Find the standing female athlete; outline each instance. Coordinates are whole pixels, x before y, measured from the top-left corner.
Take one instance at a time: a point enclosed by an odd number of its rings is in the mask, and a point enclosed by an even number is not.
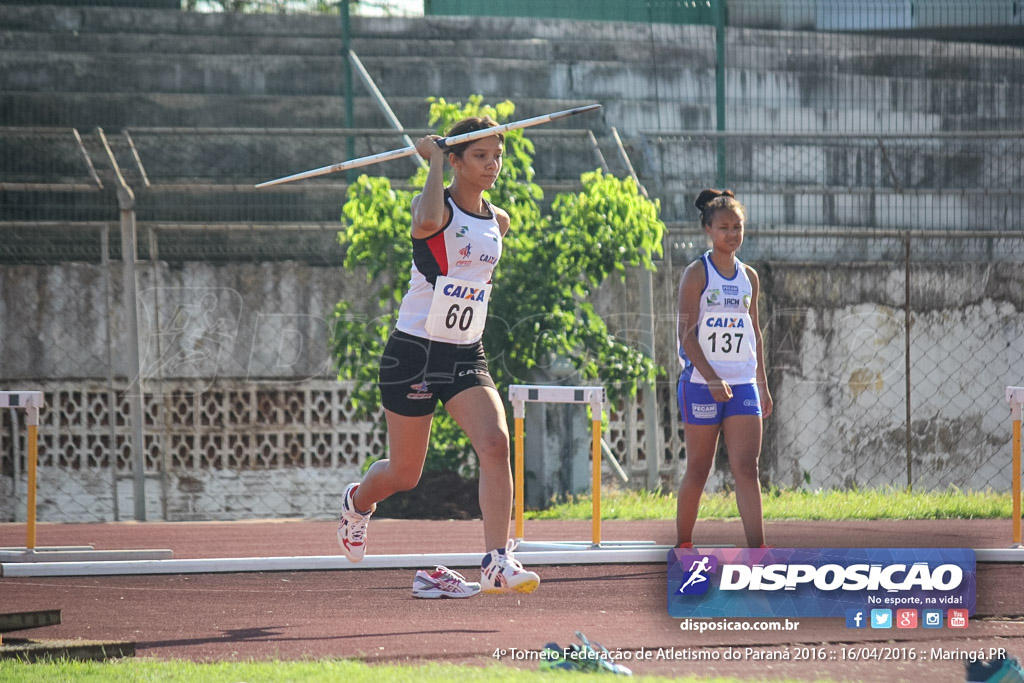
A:
[[[743,242],[746,211],[731,191],[703,190],[695,201],[701,223],[713,247],[685,269],[680,283],[677,328],[680,357],[684,367],[678,383],[678,402],[685,426],[686,470],[678,491],[677,510],[677,541],[680,547],[692,547],[692,536],[702,494],[717,450],[719,434],[723,434],[734,479],[737,503],[748,547],[764,546],[764,530],[758,466],[762,435],[762,417],[770,416],[773,406],[767,384],[757,304],[760,283],[754,269],[740,262],[735,255]]]
[[[469,597],[480,591],[531,593],[539,584],[539,575],[525,570],[513,556],[509,532],[513,491],[505,410],[488,369],[481,340],[487,312],[492,272],[501,254],[503,237],[509,228],[509,214],[483,199],[483,193],[492,187],[502,166],[503,136],[499,134],[454,146],[446,151],[454,175],[449,188],[443,185],[445,153],[434,134],[417,140],[416,151],[430,163],[425,187],[411,202],[413,255],[410,286],[402,301],[396,326],[382,354],[378,381],[388,429],[389,457],[373,463],[360,483],[349,484],[344,493],[337,538],[347,559],[356,563],[364,557],[367,523],[378,501],[417,485],[424,465],[435,407],[439,399],[466,434],[479,459],[479,500],[484,526],[485,554],[481,567],[481,583],[468,582],[460,575],[440,566],[434,573],[418,572],[412,592],[417,597]],[[448,131],[449,137],[498,125],[488,117],[461,120]]]

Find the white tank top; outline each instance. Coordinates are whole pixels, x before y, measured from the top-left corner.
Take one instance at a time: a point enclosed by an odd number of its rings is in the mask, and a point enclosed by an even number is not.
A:
[[[706,358],[719,377],[730,384],[756,384],[757,361],[755,332],[749,313],[752,294],[752,286],[744,265],[734,257],[735,273],[731,278],[724,277],[715,267],[708,251],[700,257],[704,268],[706,284],[700,298],[699,321],[693,333],[697,335]],[[707,384],[706,380],[686,356],[679,342],[679,355],[684,367],[683,378],[693,382]]]
[[[502,234],[493,210],[485,201],[487,215],[481,216],[464,211],[456,205],[446,188],[443,196],[452,214],[446,225],[428,238],[413,238],[413,257],[410,286],[401,303],[396,328],[405,333],[435,341],[465,344],[481,339],[492,273],[502,253]],[[440,277],[442,288],[434,290]]]

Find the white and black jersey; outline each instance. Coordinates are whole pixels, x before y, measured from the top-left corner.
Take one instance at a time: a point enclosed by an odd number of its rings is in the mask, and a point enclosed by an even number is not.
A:
[[[449,221],[439,231],[427,238],[413,238],[413,257],[410,286],[402,301],[396,328],[404,333],[436,341],[464,344],[473,343],[481,338],[493,270],[502,253],[502,234],[493,209],[486,202],[487,215],[476,215],[459,208],[446,188],[444,199],[451,213]],[[441,291],[435,289],[439,278],[443,278]],[[428,322],[431,315],[436,319]]]

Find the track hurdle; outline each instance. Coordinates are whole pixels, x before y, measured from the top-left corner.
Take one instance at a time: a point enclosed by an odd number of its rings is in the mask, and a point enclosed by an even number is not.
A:
[[[26,410],[27,436],[27,470],[28,478],[26,532],[26,550],[34,551],[36,544],[36,502],[39,410],[45,406],[44,396],[41,391],[0,391],[0,408],[17,408]]]
[[[1021,530],[1021,432],[1022,404],[1024,404],[1024,387],[1007,386],[1005,394],[1006,399],[1010,406],[1013,432],[1012,453],[1012,522],[1013,548],[1020,548],[1022,543]]]
[[[564,542],[524,544],[524,434],[525,404],[530,402],[589,404],[592,414],[592,531],[591,548],[601,548],[601,467],[602,445],[602,419],[606,398],[604,387],[598,386],[511,385],[509,389],[509,398],[513,408],[514,423],[515,489],[515,538],[521,549],[556,550],[578,548],[581,542]],[[653,542],[614,542],[608,545],[639,546],[653,547]]]
[[[509,389],[509,398],[512,403],[515,427],[515,539],[521,542],[524,537],[524,432],[525,406],[526,402],[573,403],[589,404],[592,412],[592,546],[600,546],[601,540],[600,494],[601,488],[601,424],[604,406],[606,401],[604,388],[599,386],[557,386],[535,385],[512,385]]]
[[[3,575],[2,563],[66,562],[154,560],[170,559],[173,551],[167,549],[143,550],[96,550],[91,546],[67,546],[37,547],[38,428],[40,410],[45,407],[44,393],[40,391],[0,391],[0,408],[24,409],[26,413],[27,431],[27,491],[26,544],[24,548],[0,548],[0,575]]]

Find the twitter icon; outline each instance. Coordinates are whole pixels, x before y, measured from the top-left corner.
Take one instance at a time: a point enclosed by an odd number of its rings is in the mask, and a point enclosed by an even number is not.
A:
[[[889,609],[872,609],[870,614],[871,618],[871,627],[878,629],[892,629],[892,611]]]

